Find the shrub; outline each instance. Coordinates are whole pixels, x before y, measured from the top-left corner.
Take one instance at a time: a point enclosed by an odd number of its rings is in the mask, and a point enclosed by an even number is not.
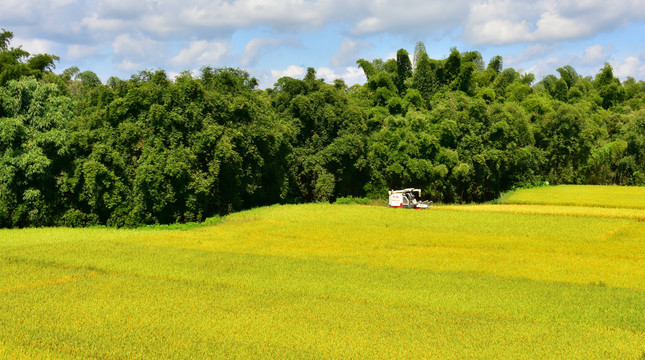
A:
[[[370,203],[370,199],[366,198],[349,196],[347,197],[340,197],[336,199],[335,204],[359,204],[366,205]]]

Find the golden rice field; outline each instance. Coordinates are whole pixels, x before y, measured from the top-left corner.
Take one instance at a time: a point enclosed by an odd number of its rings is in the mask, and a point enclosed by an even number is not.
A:
[[[604,210],[594,203],[574,203],[565,200],[545,205],[501,205],[439,206],[423,211],[356,205],[310,204],[266,207],[230,215],[219,225],[185,230],[143,229],[130,230],[65,228],[0,230],[0,359],[234,359],[239,358],[306,359],[645,359],[645,219],[640,207],[615,204]],[[558,186],[517,192],[525,198],[539,199],[544,189],[558,193]],[[595,198],[599,189],[593,187],[572,187],[575,192]],[[625,192],[642,193],[642,188],[623,188]]]
[[[613,186],[590,186],[568,185],[560,185],[529,189],[521,189],[510,194],[510,196],[504,197],[504,202],[508,204],[566,205],[573,206],[619,208],[645,209],[645,187]]]

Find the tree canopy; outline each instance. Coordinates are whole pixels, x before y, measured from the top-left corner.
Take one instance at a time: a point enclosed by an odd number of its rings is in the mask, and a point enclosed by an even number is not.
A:
[[[621,83],[607,63],[595,77],[583,77],[568,65],[535,83],[535,76],[504,67],[499,55],[486,62],[477,51],[461,52],[453,47],[445,59],[430,59],[422,42],[416,45],[412,60],[405,48],[398,51],[395,60],[357,60],[368,81],[348,88],[342,80],[327,85],[310,67],[302,80],[283,76],[271,89],[259,90],[257,80],[241,69],[203,67],[197,76],[186,71],[171,80],[163,70],[142,71],[126,79],[111,78],[104,84],[94,72],[73,67],[54,75],[55,55],[33,55],[10,45],[14,34],[4,30],[0,35],[0,227],[103,224],[118,226],[195,221],[241,209],[269,204],[333,200],[345,196],[384,197],[388,188],[419,187],[436,202],[485,202],[512,188],[547,181],[555,183],[645,185],[645,82],[630,78]]]

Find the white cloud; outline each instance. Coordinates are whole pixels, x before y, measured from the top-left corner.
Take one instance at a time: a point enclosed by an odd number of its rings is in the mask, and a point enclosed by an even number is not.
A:
[[[192,23],[234,27],[254,25],[259,23],[270,24],[278,28],[296,25],[321,26],[330,19],[332,15],[338,14],[339,6],[344,9],[340,1],[328,0],[311,1],[297,0],[269,1],[255,0],[239,0],[232,2],[214,2],[202,7],[194,7],[186,8],[184,15]]]
[[[189,70],[185,70],[181,72],[171,71],[167,71],[167,75],[169,79],[176,80],[177,77],[182,76],[187,72],[188,73],[194,78],[198,77],[200,73],[199,69],[195,68]]]
[[[578,19],[566,18],[557,13],[550,12],[546,12],[542,13],[540,18],[536,24],[536,30],[531,34],[525,34],[527,40],[535,40],[564,39],[574,39],[589,35],[591,35],[594,31],[592,22],[580,21],[584,19]]]
[[[642,0],[536,0],[531,2],[523,0],[290,0],[278,1],[256,0],[95,0],[91,1],[65,0],[38,1],[34,0],[3,0],[0,21],[4,28],[13,31],[21,40],[12,42],[34,53],[45,52],[67,55],[67,60],[82,62],[85,58],[111,46],[114,51],[106,61],[87,60],[86,64],[127,68],[144,63],[144,67],[167,66],[176,71],[208,64],[218,65],[229,64],[254,67],[267,53],[292,54],[282,49],[286,46],[302,46],[288,34],[314,43],[316,59],[283,59],[281,64],[273,64],[274,69],[307,62],[316,66],[328,63],[331,73],[343,77],[347,75],[344,66],[352,65],[371,42],[383,52],[413,43],[417,40],[432,41],[443,44],[449,39],[461,48],[501,53],[508,64],[520,64],[524,67],[545,68],[553,49],[551,44],[558,44],[558,54],[571,45],[570,52],[579,55],[574,64],[591,68],[611,58],[612,50],[605,45],[588,48],[584,55],[580,44],[570,40],[590,38],[600,33],[625,29],[612,35],[638,37],[633,33],[645,21],[645,7]],[[614,42],[621,47],[632,46],[622,56],[632,55],[641,62],[645,62],[644,49],[633,45],[637,40]],[[495,48],[495,45],[521,44],[527,48],[517,56],[507,56],[510,47]],[[327,45],[345,36],[338,48],[329,50]],[[638,69],[631,60],[620,62],[626,68]],[[269,79],[271,70],[255,69]],[[245,44],[237,41],[248,36],[256,38]],[[174,49],[172,55],[166,56],[168,49]],[[232,56],[233,45],[238,52]],[[104,69],[105,74],[114,70]]]
[[[322,67],[318,69],[317,70],[317,76],[318,78],[322,78],[328,83],[332,82],[336,79],[341,78],[331,69],[326,67]]]
[[[70,60],[76,60],[85,57],[91,56],[95,54],[100,48],[100,46],[92,46],[84,45],[75,44],[67,46],[66,58]]]
[[[243,66],[254,65],[257,61],[260,55],[261,50],[264,48],[274,49],[279,47],[281,44],[281,40],[267,37],[263,37],[261,38],[255,38],[249,41],[246,45],[240,62]]]
[[[628,56],[622,61],[610,62],[614,70],[614,75],[624,80],[625,79],[630,76],[637,79],[645,79],[645,63],[638,58],[634,56]]]
[[[262,72],[259,76],[255,76],[260,80],[260,88],[266,88],[273,87],[278,80],[283,77],[289,77],[299,79],[305,78],[306,70],[304,67],[296,65],[289,65],[285,70],[278,69],[274,69],[267,71]]]
[[[529,25],[526,21],[516,22],[518,23],[502,19],[494,19],[483,23],[474,25],[473,25],[470,30],[472,34],[476,34],[476,36],[471,36],[471,38],[475,43],[484,44],[484,43],[497,45],[521,42],[525,41],[529,30]]]
[[[303,78],[306,72],[305,68],[300,66],[294,65],[290,65],[284,70],[271,70],[270,73],[272,78],[276,80],[282,77]]]
[[[175,66],[202,65],[216,65],[220,64],[221,60],[230,54],[232,47],[230,43],[223,41],[209,41],[202,40],[192,42],[188,47],[181,50],[178,55],[170,59],[169,63]]]
[[[364,35],[385,32],[401,32],[421,34],[438,30],[442,32],[447,28],[455,27],[459,25],[472,0],[453,0],[448,2],[440,0],[410,0],[406,1],[394,0],[362,1],[360,13],[366,15],[359,19],[351,31],[355,35]]]
[[[135,63],[131,61],[126,59],[127,60],[124,60],[116,66],[117,69],[130,72],[133,71],[141,69],[144,67],[142,63]]]
[[[21,0],[3,0],[2,5],[2,10],[0,13],[0,21],[7,23],[20,19],[28,19],[32,17],[33,9],[33,4],[31,4],[27,1]]]
[[[102,17],[112,18],[113,17],[123,19],[131,19],[139,17],[149,9],[146,1],[118,0],[100,0],[97,7],[97,13]]]
[[[361,84],[365,83],[367,79],[365,77],[363,70],[357,67],[346,67],[340,70],[343,72],[338,73],[330,68],[322,67],[317,70],[317,77],[322,78],[328,83],[332,83],[335,79],[343,79],[348,86],[356,84]]]
[[[112,43],[112,47],[115,55],[125,56],[130,55],[145,56],[149,56],[152,54],[157,54],[164,51],[164,42],[156,41],[144,36],[134,36],[128,33],[117,36]]]
[[[146,36],[157,40],[174,38],[198,40],[224,38],[241,29],[253,29],[262,28],[275,33],[297,30],[312,31],[331,24],[339,24],[349,28],[349,32],[355,36],[372,35],[385,32],[409,34],[426,37],[460,34],[472,44],[496,45],[523,42],[539,42],[575,39],[622,27],[631,22],[645,20],[645,8],[640,0],[615,0],[609,3],[605,0],[538,0],[530,2],[523,0],[303,0],[268,1],[264,0],[149,0],[143,1],[121,0],[99,0],[88,2],[73,0],[55,0],[47,2],[31,0],[5,0],[0,11],[0,21],[8,26],[17,21],[32,25],[30,31],[42,38],[56,31],[82,37],[98,37],[112,41],[118,34],[139,32]],[[252,64],[253,56],[246,58]],[[65,31],[55,30],[62,27]]]
[[[511,55],[504,57],[504,63],[510,67],[523,62],[543,57],[559,46],[556,44],[532,44],[527,46],[523,52],[517,55]]]
[[[560,67],[564,66],[570,63],[569,59],[563,59],[556,56],[552,56],[545,59],[540,60],[534,65],[526,69],[524,73],[531,73],[535,75],[536,79],[540,79],[547,75],[552,74],[557,74],[556,69]]]
[[[372,44],[368,42],[360,40],[355,40],[345,38],[342,42],[338,51],[330,57],[330,62],[332,66],[341,66],[349,64],[353,64],[359,57],[359,54],[361,50],[372,46]]]
[[[529,72],[534,74],[539,79],[547,75],[551,74],[559,76],[556,69],[566,65],[573,65],[580,74],[584,76],[596,74],[598,69],[607,61],[609,61],[614,46],[610,44],[604,46],[597,44],[586,48],[581,56],[575,52],[556,55],[551,55],[554,49],[562,50],[564,46],[544,44],[533,44],[526,47],[526,49],[520,55],[512,55],[504,57],[505,65],[512,66],[522,65],[530,67],[523,72]],[[583,52],[582,49],[577,51]]]
[[[22,49],[30,53],[30,54],[53,53],[53,49],[56,44],[51,41],[43,39],[26,39],[14,37],[11,42],[11,46],[17,47],[18,45],[22,45]]]
[[[464,29],[464,35],[471,42],[475,44],[494,44],[498,45],[522,42],[535,42],[577,39],[594,35],[601,32],[622,27],[629,22],[645,19],[645,9],[639,1],[633,0],[617,0],[610,3],[598,0],[575,1],[571,0],[541,0],[534,2],[526,2],[519,0],[491,0],[486,2],[472,4]]]
[[[608,60],[611,53],[613,49],[613,45],[608,45],[604,47],[598,44],[585,48],[583,56],[580,62],[583,65],[592,65],[604,63]]]
[[[581,58],[573,56],[552,56],[538,61],[526,71],[534,74],[538,80],[547,75],[551,74],[559,76],[556,69],[568,64],[581,64],[585,66],[580,67],[576,66],[576,70],[580,71],[580,74],[584,76],[595,76],[599,71],[605,62],[609,62],[613,69],[614,76],[618,77],[624,80],[628,77],[632,77],[636,79],[645,79],[645,61],[635,56],[627,56],[621,61],[614,61],[609,59],[609,55],[613,48],[611,45],[604,46],[598,45],[588,47],[585,51],[585,55]]]
[[[64,7],[75,3],[78,1],[76,0],[49,0],[49,4],[54,8]]]
[[[509,0],[492,0],[487,2],[475,3],[470,7],[469,15],[464,25],[464,35],[470,42],[478,44],[505,44],[525,41],[527,36],[530,31],[531,18],[537,11],[535,4]]]
[[[192,0],[175,0],[162,2],[148,2],[148,9],[141,14],[137,21],[136,25],[148,32],[163,36],[177,35],[177,33],[207,36],[216,33],[220,35],[231,33],[242,28],[263,27],[279,31],[294,30],[309,30],[318,28],[328,24],[353,19],[360,8],[356,2],[348,2],[340,0],[293,0],[275,1],[253,0],[214,1]],[[360,4],[368,0],[359,0]]]
[[[321,67],[316,70],[316,78],[322,78],[327,83],[331,83],[337,79],[343,79],[348,86],[365,83],[366,79],[362,70],[357,67],[353,66],[351,67],[342,67],[335,70],[327,67]],[[297,79],[303,79],[307,71],[303,66],[291,65],[283,70],[272,70],[267,74],[260,76],[261,80],[261,87],[271,87],[282,77],[289,77]]]
[[[252,66],[256,64],[261,55],[265,54],[268,52],[276,50],[283,46],[298,47],[302,45],[299,39],[291,38],[281,38],[262,37],[260,38],[255,38],[249,41],[245,47],[240,63],[244,66]]]
[[[132,24],[126,21],[120,19],[104,18],[99,18],[97,14],[92,15],[84,18],[80,22],[82,26],[86,28],[90,31],[101,32],[120,32],[132,28]]]

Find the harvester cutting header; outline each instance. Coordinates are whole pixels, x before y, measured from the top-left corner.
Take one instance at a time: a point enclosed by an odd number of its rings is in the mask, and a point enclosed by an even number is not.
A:
[[[419,202],[414,194],[417,193],[419,199],[421,196],[421,189],[408,188],[401,190],[389,190],[389,197],[388,206],[391,207],[412,208],[415,209],[425,209],[432,205],[432,201],[425,201]]]

